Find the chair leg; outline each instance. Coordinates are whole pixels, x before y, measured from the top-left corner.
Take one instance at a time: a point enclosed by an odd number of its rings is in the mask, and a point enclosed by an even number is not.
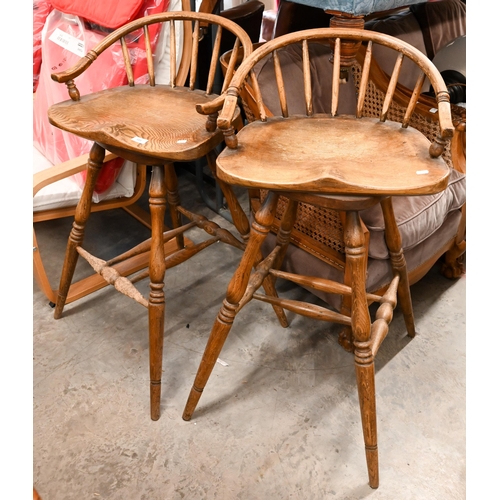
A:
[[[217,181],[220,186],[227,203],[230,210],[234,225],[240,234],[243,241],[246,245],[250,232],[250,227],[247,215],[244,212],[231,186],[218,179]],[[262,284],[266,294],[276,297],[278,296],[272,279],[268,275]],[[289,325],[284,310],[279,306],[273,305],[273,308],[282,327],[287,328]],[[213,150],[206,156],[208,165],[215,177],[216,175],[216,152]],[[262,257],[259,251],[256,257],[258,262],[262,261]]]
[[[238,267],[229,284],[226,297],[216,318],[210,335],[205,350],[182,416],[183,420],[190,420],[199,400],[234,321],[239,303],[246,291],[252,269],[263,242],[270,230],[277,204],[278,198],[277,194],[270,192],[265,202],[255,216],[255,220],[251,226],[250,237],[244,253]]]
[[[416,332],[407,268],[406,262],[402,248],[402,241],[393,210],[392,198],[388,197],[381,201],[381,206],[383,213],[385,224],[385,233],[386,241],[389,251],[394,274],[399,274],[400,278],[398,289],[398,301],[401,306],[406,327],[409,336],[414,337]]]
[[[356,374],[362,424],[365,446],[365,451],[370,487],[376,489],[379,485],[379,474],[376,415],[375,384],[375,372],[373,358],[369,361],[364,356],[364,351],[356,345],[355,350],[355,358]]]
[[[173,163],[165,164],[165,177],[167,188],[167,197],[171,218],[173,228],[177,228],[182,226],[182,217],[177,208],[180,204],[180,198],[178,190],[178,180],[175,171],[175,167]],[[179,249],[184,248],[185,244],[183,233],[175,237]]]
[[[296,219],[298,207],[298,201],[290,199],[288,201],[287,208],[283,216],[278,233],[276,237],[276,244],[280,246],[280,249],[273,266],[274,269],[281,269],[291,238],[291,233]],[[264,280],[262,285],[267,295],[274,297],[278,297],[278,296],[275,286],[276,279],[269,275]],[[273,305],[274,310],[282,327],[286,329],[289,325],[284,309],[277,305]],[[259,262],[263,257],[259,254]]]
[[[366,247],[359,212],[349,211],[346,215],[345,244],[346,258],[349,262],[352,272],[352,329],[354,341],[354,351],[358,393],[365,446],[365,450],[369,479],[369,483],[372,488],[377,488],[379,484],[376,412],[374,357],[370,346],[371,328],[371,323],[366,294]]]
[[[228,205],[234,225],[240,234],[245,243],[248,239],[250,231],[250,226],[248,218],[241,206],[231,186],[217,178],[217,181],[219,185]],[[216,176],[216,154],[215,150],[213,150],[206,155],[207,163],[215,178]]]
[[[344,326],[339,333],[338,340],[339,344],[348,352],[354,352],[354,342],[352,327],[350,326]],[[351,317],[352,303],[352,297],[349,295],[342,295],[341,302],[340,313]],[[352,286],[353,272],[351,268],[351,261],[347,258],[346,261],[344,276],[344,284],[348,286]],[[363,258],[364,262],[363,265],[365,269],[367,269],[368,263],[368,253],[366,235],[363,236],[364,246]]]
[[[343,347],[345,351],[350,352],[354,351],[352,328],[351,326],[344,326],[340,331],[338,337],[338,343]],[[351,315],[352,297],[347,295],[343,295],[341,299],[340,313],[349,316]],[[351,287],[351,274],[350,263],[346,261],[346,265],[344,273],[344,284]]]
[[[151,419],[158,420],[160,416],[161,384],[165,308],[164,280],[165,272],[165,260],[163,238],[164,219],[166,210],[167,185],[163,166],[153,166],[149,194],[149,201],[151,216],[151,247],[149,267],[150,283],[150,291],[148,307],[149,325],[150,386],[150,397]]]
[[[77,247],[80,247],[83,241],[85,226],[91,212],[92,197],[98,175],[103,164],[105,153],[105,149],[94,142],[89,154],[86,180],[81,197],[78,203],[73,224],[68,241],[56,302],[54,313],[54,318],[58,319],[62,316],[62,312],[64,307],[78,259]]]

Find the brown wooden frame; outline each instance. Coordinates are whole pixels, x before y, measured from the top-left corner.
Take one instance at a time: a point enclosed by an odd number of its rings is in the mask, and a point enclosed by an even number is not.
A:
[[[437,68],[418,50],[407,43],[391,36],[361,29],[319,28],[284,35],[264,44],[248,56],[236,70],[226,93],[199,108],[205,113],[220,112],[217,124],[224,131],[227,148],[217,158],[217,178],[230,184],[268,192],[256,211],[245,251],[231,280],[209,337],[183,413],[184,420],[191,419],[238,313],[253,299],[317,320],[339,324],[349,331],[352,342],[369,483],[372,488],[379,487],[379,476],[375,390],[375,359],[382,342],[386,338],[396,305],[400,305],[408,334],[412,338],[416,333],[406,261],[392,201],[395,197],[438,195],[447,188],[451,171],[442,155],[454,134],[449,93]],[[342,233],[345,251],[345,271],[340,280],[310,269],[282,270],[300,203],[341,212],[345,222]],[[367,290],[368,256],[366,229],[361,222],[361,212],[377,205],[381,208],[384,224],[384,232],[392,273],[387,288],[382,292]],[[393,49],[398,56],[378,115],[365,112],[365,97],[370,95],[369,83],[373,46],[378,44]],[[354,45],[366,42],[367,48],[358,89],[355,112],[351,114],[339,114],[340,86],[347,72],[343,68],[341,47],[344,42]],[[314,109],[310,42],[329,43],[334,50],[331,70],[332,94],[328,109],[319,111]],[[285,280],[328,295],[339,295],[343,298],[338,312],[306,299],[293,300],[262,292],[260,288],[268,278]],[[429,79],[437,94],[438,131],[431,141],[412,126],[413,118],[425,78]],[[286,88],[287,76],[279,54],[280,49],[296,43],[301,47],[303,84],[301,88],[302,110],[292,111]],[[414,62],[421,71],[399,124],[388,117],[404,57]],[[270,55],[278,94],[267,95],[279,111],[270,115],[254,69]],[[231,120],[240,99],[250,86],[255,97],[253,113],[256,119],[237,132]],[[288,200],[274,244],[268,253],[263,247],[275,218],[280,195]],[[379,307],[372,315],[368,307],[377,303]],[[284,315],[281,325],[288,325]]]

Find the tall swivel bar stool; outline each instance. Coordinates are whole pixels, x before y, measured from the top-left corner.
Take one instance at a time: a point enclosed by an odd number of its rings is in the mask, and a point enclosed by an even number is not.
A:
[[[216,318],[183,414],[185,421],[191,418],[236,316],[247,303],[255,299],[316,319],[340,324],[352,330],[355,366],[370,487],[378,488],[379,480],[375,395],[375,356],[389,329],[399,299],[409,337],[416,334],[406,265],[392,203],[392,196],[414,196],[438,193],[446,188],[450,171],[441,156],[445,144],[453,135],[448,93],[439,72],[423,54],[406,43],[387,35],[356,29],[323,28],[292,33],[272,40],[254,51],[238,68],[225,95],[205,106],[207,112],[223,108],[217,123],[224,130],[227,147],[217,159],[217,176],[229,184],[268,190],[267,198],[255,215],[246,250],[228,287],[226,297]],[[344,237],[348,280],[340,284],[317,276],[299,275],[281,271],[280,267],[286,253],[299,202],[342,211],[344,215]],[[367,268],[367,244],[359,211],[381,204],[386,228],[386,240],[392,261],[393,279],[385,292],[378,294],[367,293],[365,284]],[[374,43],[396,50],[397,56],[380,119],[363,117],[363,103],[368,81]],[[337,115],[341,77],[341,41],[353,44],[365,44],[366,51],[355,116]],[[311,84],[309,45],[313,43],[328,43],[333,47],[331,113],[314,114]],[[271,277],[273,281],[285,279],[306,287],[343,296],[343,306],[340,313],[319,305],[272,296],[259,290],[265,279]],[[287,88],[286,72],[280,62],[280,50],[293,43],[301,44],[302,50],[305,114],[290,116],[288,111]],[[440,134],[433,143],[408,124],[427,76],[437,94]],[[418,65],[421,71],[402,124],[385,120],[404,58]],[[265,57],[271,57],[274,62],[278,101],[282,116],[270,116],[268,103],[262,94],[253,70]],[[230,122],[242,89],[253,94],[259,107],[259,116],[236,134]],[[289,198],[274,248],[262,259],[260,249],[274,219],[279,195]],[[380,303],[374,318],[370,316],[369,306],[373,303]],[[253,271],[255,260],[261,260]]]
[[[82,256],[107,282],[148,309],[149,324],[151,418],[156,421],[160,415],[161,380],[165,306],[164,279],[166,270],[183,262],[220,240],[243,251],[249,231],[249,222],[230,186],[223,181],[219,182],[240,238],[206,218],[183,207],[180,200],[174,162],[189,162],[205,157],[214,174],[217,148],[223,141],[223,132],[216,127],[216,114],[203,115],[197,112],[196,104],[211,102],[217,95],[213,90],[223,32],[233,35],[235,53],[239,48],[247,57],[252,49],[251,41],[245,31],[232,21],[216,15],[181,11],[156,14],[130,22],[107,36],[74,67],[64,72],[51,75],[53,80],[67,85],[71,99],[52,106],[49,110],[49,120],[54,126],[92,141],[85,184],[68,242],[54,314],[56,319],[61,317],[78,258]],[[106,150],[138,164],[152,166],[150,186],[151,238],[118,257],[105,261],[91,254],[83,248],[85,226],[89,218],[93,191]],[[113,50],[121,45],[123,57],[122,64],[127,84],[81,96],[76,86],[79,76],[106,50]],[[170,84],[158,84],[155,80],[155,66],[150,40],[150,25],[168,23],[170,30]],[[196,88],[199,42],[210,27],[214,28],[215,37],[206,88]],[[134,82],[133,58],[126,41],[144,37],[147,59],[147,83]],[[120,264],[125,259],[134,259],[149,252],[149,267],[129,277],[120,273]],[[176,61],[176,47],[179,24],[184,28],[184,51],[190,51],[190,57]],[[184,238],[184,232],[195,228],[201,229],[207,238],[195,245]],[[146,277],[150,280],[150,298],[144,298],[134,284]],[[168,206],[173,228],[164,232],[165,215]],[[230,121],[242,124],[239,112],[236,108]],[[176,242],[176,250],[166,255],[167,242]],[[226,89],[229,83],[229,77],[223,83],[222,91]],[[235,57],[231,63],[234,70]]]

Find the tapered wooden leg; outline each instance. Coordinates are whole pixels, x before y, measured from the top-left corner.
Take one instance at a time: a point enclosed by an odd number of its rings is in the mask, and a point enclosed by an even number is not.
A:
[[[285,213],[284,213],[276,239],[276,244],[280,246],[280,249],[273,266],[274,269],[280,269],[285,258],[286,254],[291,238],[291,234],[296,218],[298,206],[298,202],[294,200],[289,199]],[[267,295],[275,297],[279,297],[278,296],[275,286],[276,279],[269,275],[264,280],[262,285]],[[284,309],[278,305],[273,305],[274,310],[282,327],[286,329],[289,325]]]
[[[352,273],[352,328],[354,343],[355,364],[362,425],[364,437],[369,483],[372,488],[377,488],[379,484],[377,434],[376,416],[374,357],[370,348],[371,323],[366,294],[366,261],[365,240],[362,229],[360,217],[358,212],[349,211],[346,215],[345,244],[346,258],[349,262]]]
[[[271,227],[278,200],[278,195],[270,192],[261,208],[257,213],[251,228],[249,240],[242,258],[237,269],[230,282],[225,299],[215,321],[210,335],[197,373],[182,416],[183,420],[190,420],[199,400],[234,321],[238,305],[244,294],[248,284],[252,269],[261,246]]]
[[[164,285],[165,267],[165,260],[163,240],[163,232],[167,191],[163,166],[153,166],[149,193],[150,195],[149,202],[151,214],[151,247],[149,267],[150,281],[150,291],[148,307],[149,325],[150,386],[150,397],[151,419],[158,420],[160,416],[161,382],[165,307]]]
[[[352,327],[350,326],[343,326],[339,333],[338,337],[338,341],[341,346],[348,352],[353,352],[354,350]],[[350,295],[343,295],[341,299],[340,313],[350,317],[351,314],[351,305],[352,301]],[[346,261],[346,266],[344,272],[344,284],[351,287],[351,274],[350,263]]]
[[[385,224],[385,235],[386,241],[389,251],[394,274],[399,274],[400,278],[398,289],[398,303],[400,304],[409,337],[414,337],[416,332],[408,275],[406,262],[402,248],[402,241],[393,210],[392,198],[385,198],[381,203]]]
[[[376,415],[375,384],[375,372],[373,358],[369,361],[370,358],[365,357],[366,352],[358,345],[355,349],[355,360],[357,384],[365,446],[365,451],[370,487],[376,489],[379,485],[379,474]]]
[[[178,180],[175,171],[174,163],[165,164],[165,178],[167,186],[167,199],[173,228],[177,228],[182,226],[182,218],[181,213],[176,209],[180,204],[180,198],[178,190]],[[183,233],[175,237],[179,249],[183,249],[185,245]]]
[[[199,400],[217,359],[218,358],[235,318],[237,305],[232,303],[225,299],[221,308],[215,321],[205,350],[186,404],[182,417],[186,421],[190,420]]]
[[[229,208],[233,222],[244,242],[248,240],[250,229],[250,224],[247,216],[243,210],[231,186],[217,178],[217,181],[225,198]],[[208,165],[215,178],[216,176],[216,153],[214,149],[206,156]]]
[[[91,212],[92,197],[98,175],[103,164],[103,160],[105,155],[105,149],[94,143],[90,151],[89,155],[86,179],[82,194],[77,206],[73,224],[68,241],[56,302],[54,314],[54,318],[58,319],[61,317],[78,259],[77,247],[81,246],[84,236],[84,229]]]

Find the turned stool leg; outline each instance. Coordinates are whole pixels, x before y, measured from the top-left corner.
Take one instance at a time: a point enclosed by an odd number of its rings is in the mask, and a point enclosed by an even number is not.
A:
[[[180,205],[180,198],[178,190],[178,180],[175,171],[175,167],[173,163],[165,164],[165,179],[167,187],[167,199],[173,228],[177,228],[182,226],[182,217],[177,207]],[[176,238],[177,245],[179,249],[184,248],[185,244],[183,234],[178,234]]]
[[[339,344],[348,352],[354,352],[353,336],[352,327],[350,326],[344,326],[339,333],[338,340]],[[351,317],[352,303],[352,297],[349,295],[342,295],[341,302],[340,313]],[[353,272],[351,268],[351,261],[347,258],[344,273],[344,284],[348,286],[352,286],[352,280]],[[366,243],[366,235],[363,233],[364,248],[363,257],[365,269],[368,267],[368,251]],[[359,259],[361,259],[360,255]]]
[[[257,256],[260,252],[260,248],[271,227],[278,200],[278,195],[270,192],[262,206],[255,216],[255,220],[252,224],[248,243],[238,267],[229,284],[226,297],[215,321],[197,373],[182,416],[183,420],[190,420],[230,330],[233,324],[240,301],[245,294],[253,266]]]
[[[369,483],[372,488],[377,488],[379,483],[377,432],[376,414],[374,357],[372,353],[370,342],[371,332],[371,323],[366,294],[366,261],[365,240],[362,229],[360,217],[358,212],[349,211],[346,215],[345,244],[346,257],[349,261],[352,272],[352,328],[354,343],[354,351],[358,393],[365,446],[365,450],[369,479]]]
[[[84,236],[84,229],[91,212],[92,197],[98,175],[102,167],[105,154],[105,149],[94,142],[89,154],[86,180],[81,197],[78,203],[73,224],[68,241],[63,268],[60,281],[54,314],[54,318],[58,319],[61,317],[78,259],[77,247],[81,246]]]
[[[226,200],[230,211],[233,222],[245,245],[248,241],[250,231],[250,227],[248,219],[232,189],[229,185],[222,180],[218,179],[217,181]],[[288,327],[288,322],[284,311],[281,307],[273,305],[273,308],[282,327]],[[215,177],[216,175],[216,154],[213,149],[206,157],[209,166]],[[277,296],[274,284],[267,277],[263,284],[264,289],[268,295]],[[260,252],[257,256],[257,261],[261,260]]]
[[[298,207],[298,202],[295,200],[289,199],[285,213],[283,215],[279,230],[276,237],[276,245],[280,247],[278,254],[274,262],[273,268],[278,270],[281,269],[291,238],[291,233],[296,219]],[[273,276],[269,275],[265,277],[262,285],[265,291],[268,296],[278,297],[275,285],[276,280]],[[289,325],[284,309],[280,306],[272,304],[272,306],[282,327],[286,329]],[[258,260],[262,260],[262,257],[259,252]]]
[[[352,328],[351,326],[343,326],[339,333],[338,338],[338,343],[348,352],[353,352],[354,350]],[[340,313],[347,316],[351,316],[352,302],[351,296],[347,295],[342,295],[341,300]],[[344,274],[344,284],[351,287],[351,272],[350,263],[346,262]]]
[[[406,262],[402,248],[402,241],[393,210],[392,198],[385,198],[381,203],[385,224],[385,233],[386,241],[389,251],[394,274],[399,274],[400,278],[398,289],[398,301],[401,306],[406,327],[409,337],[415,337],[415,324]]]
[[[161,382],[164,328],[165,308],[164,281],[165,271],[165,260],[163,238],[164,219],[166,210],[166,202],[167,190],[163,166],[153,166],[149,194],[149,201],[151,216],[151,247],[149,267],[150,281],[150,291],[148,308],[149,324],[150,387],[150,397],[151,419],[158,420],[160,416]]]
[[[232,217],[233,223],[245,244],[248,240],[250,231],[250,226],[248,218],[241,206],[232,188],[228,184],[218,178],[217,181],[225,198]],[[216,152],[213,150],[206,155],[207,163],[215,178],[216,176]]]

